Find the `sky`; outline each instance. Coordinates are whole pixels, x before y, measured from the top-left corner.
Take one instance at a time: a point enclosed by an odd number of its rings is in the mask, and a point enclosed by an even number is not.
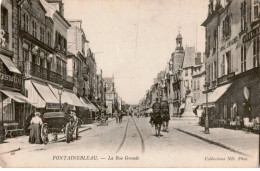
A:
[[[82,20],[82,26],[88,40],[90,48],[95,53],[98,70],[103,69],[103,77],[112,77],[114,74],[116,90],[121,98],[129,104],[136,104],[142,99],[153,83],[153,80],[161,70],[165,70],[168,61],[176,46],[176,37],[180,31],[183,37],[183,47],[197,45],[197,51],[204,52],[205,44],[205,29],[200,25],[207,17],[208,0],[72,0],[63,0],[65,7],[65,19],[78,19]]]

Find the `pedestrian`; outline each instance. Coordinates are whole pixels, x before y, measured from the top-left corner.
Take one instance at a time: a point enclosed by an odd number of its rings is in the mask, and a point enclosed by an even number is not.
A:
[[[168,128],[170,117],[169,110],[169,106],[167,101],[164,101],[161,105],[162,113],[163,117],[162,115],[163,125],[163,130],[164,132],[168,132]]]
[[[116,123],[119,123],[119,119],[117,110],[116,109],[114,115],[116,119]]]
[[[161,105],[158,98],[156,98],[156,102],[152,105],[153,113],[151,114],[150,123],[153,127],[155,116],[155,115],[160,114],[161,109]]]
[[[196,111],[197,111],[197,115],[199,119],[199,125],[202,125],[202,115],[204,111],[201,104],[200,106],[199,104],[199,106]]]
[[[119,123],[122,123],[122,117],[123,119],[122,111],[119,111]]]
[[[70,115],[70,111],[71,112],[69,104],[66,102],[65,102],[62,107],[61,110],[65,115]]]
[[[40,117],[40,112],[35,112],[35,116],[31,119],[30,123],[31,125],[29,126],[30,132],[29,138],[29,142],[33,144],[35,143],[36,144],[42,144],[40,129],[40,128],[43,123],[42,119]]]

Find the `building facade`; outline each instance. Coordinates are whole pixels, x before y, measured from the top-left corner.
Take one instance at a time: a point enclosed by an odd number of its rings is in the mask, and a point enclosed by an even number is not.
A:
[[[67,59],[68,63],[67,72],[67,77],[70,81],[75,83],[74,90],[80,98],[81,95],[81,97],[85,95],[85,85],[87,81],[87,77],[84,77],[84,75],[87,71],[83,70],[84,66],[85,68],[87,64],[87,59],[85,47],[85,44],[88,43],[84,32],[82,28],[82,21],[80,20],[70,20],[71,27],[68,30],[67,37],[68,35],[68,54]]]
[[[110,78],[111,77],[106,77],[104,78],[105,84],[105,92],[106,96],[105,94],[106,105],[107,111],[109,115],[113,115],[115,109],[115,105],[116,99],[115,101],[116,96],[115,87],[114,81],[114,77]]]
[[[196,53],[195,64],[192,69],[192,81],[191,83],[192,103],[196,103],[202,96],[204,88],[205,81],[205,77],[206,73],[205,70],[205,66],[202,60],[202,56],[201,53]],[[194,106],[196,106],[195,104]]]
[[[206,55],[205,59],[206,73],[206,80],[210,85],[211,95],[209,95],[209,102],[211,105],[211,120],[223,120],[228,121],[233,120],[236,115],[240,116],[241,118],[248,117],[251,119],[259,115],[259,92],[259,79],[259,48],[260,22],[259,8],[260,2],[255,0],[219,1],[220,0],[215,1],[211,0],[209,4],[208,17],[202,24],[206,29]]]
[[[2,0],[1,3],[1,17],[0,40],[0,121],[7,122],[20,122],[20,118],[23,114],[21,107],[25,104],[29,103],[31,105],[28,99],[24,96],[22,91],[23,83],[22,74],[20,70],[18,70],[19,59],[18,50],[18,20],[17,15],[18,11],[17,7],[18,5],[18,1],[12,0]],[[13,97],[16,96],[16,98]]]

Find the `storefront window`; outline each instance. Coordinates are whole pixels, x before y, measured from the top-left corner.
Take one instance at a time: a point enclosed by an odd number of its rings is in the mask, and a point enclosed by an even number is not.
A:
[[[15,120],[14,109],[14,104],[11,98],[8,97],[2,94],[2,111],[3,111],[2,115],[3,121],[13,121]]]

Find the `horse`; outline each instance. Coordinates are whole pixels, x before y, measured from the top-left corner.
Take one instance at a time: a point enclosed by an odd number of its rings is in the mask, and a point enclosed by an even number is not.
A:
[[[161,131],[165,132],[168,132],[168,127],[170,118],[169,113],[170,112],[166,111],[164,112],[163,113],[162,118],[163,130]]]
[[[160,113],[155,113],[153,119],[153,123],[155,126],[155,132],[157,137],[160,137],[161,136],[160,131],[161,131],[162,119],[161,113],[159,112]]]

